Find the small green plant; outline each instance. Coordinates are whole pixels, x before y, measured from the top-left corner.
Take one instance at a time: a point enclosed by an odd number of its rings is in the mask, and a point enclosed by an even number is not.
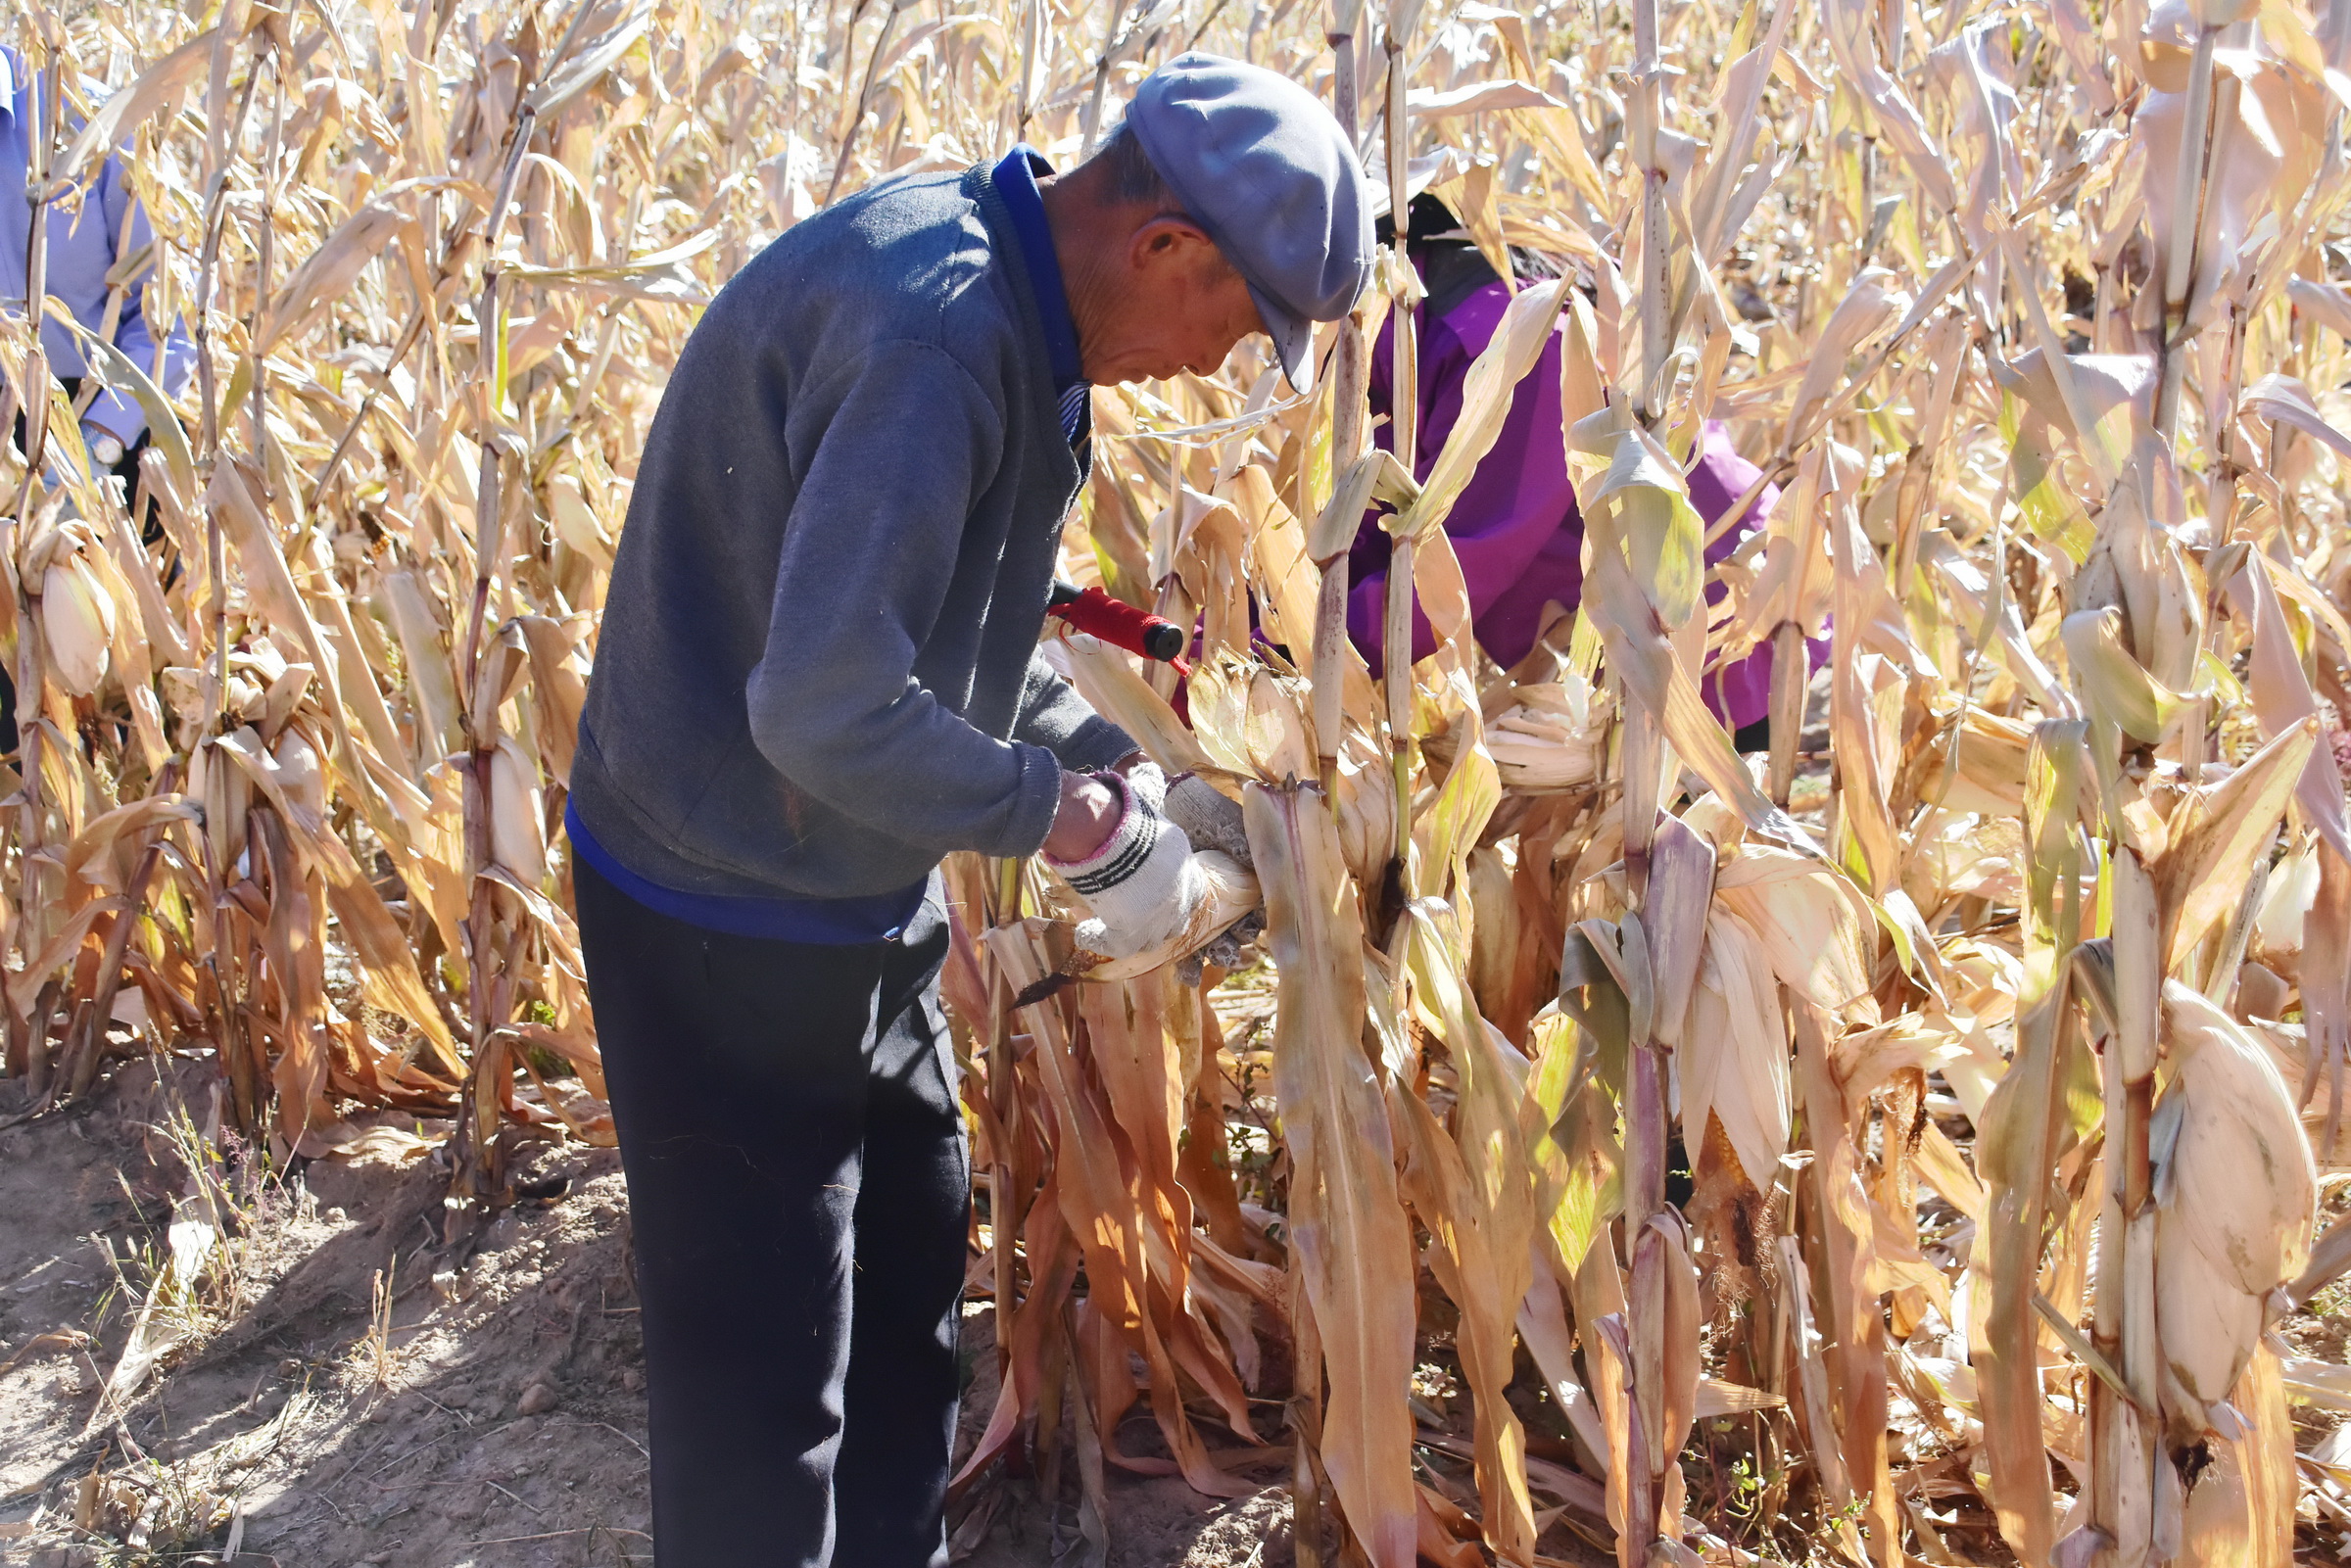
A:
[[[1730,1493],[1725,1501],[1725,1507],[1733,1516],[1751,1523],[1758,1514],[1763,1483],[1761,1473],[1751,1455],[1740,1455],[1732,1464],[1729,1471]]]

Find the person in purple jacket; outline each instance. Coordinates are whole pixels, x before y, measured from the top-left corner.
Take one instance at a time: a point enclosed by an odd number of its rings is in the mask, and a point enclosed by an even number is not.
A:
[[[1551,601],[1572,610],[1580,600],[1584,532],[1565,463],[1559,392],[1560,336],[1555,332],[1535,369],[1520,382],[1502,433],[1460,496],[1443,527],[1463,567],[1479,645],[1502,667],[1513,665],[1533,648]],[[1494,335],[1510,301],[1510,291],[1439,200],[1424,194],[1412,203],[1407,251],[1428,294],[1419,310],[1418,478],[1425,480],[1460,416],[1466,372]],[[1736,730],[1742,751],[1766,748],[1772,655],[1768,646],[1707,675],[1702,689],[1717,715]],[[1390,539],[1367,517],[1350,552],[1348,623],[1351,638],[1377,669],[1381,654]],[[1692,502],[1713,524],[1752,485],[1760,470],[1734,452],[1723,427],[1710,421],[1703,429],[1703,453],[1688,476]],[[1392,416],[1393,316],[1375,345],[1367,390],[1373,417]],[[1746,515],[1705,552],[1710,563],[1726,557],[1767,515],[1779,493],[1767,486]],[[1433,635],[1415,609],[1415,658],[1433,650]],[[1381,418],[1374,437],[1382,448],[1391,444],[1390,423]]]

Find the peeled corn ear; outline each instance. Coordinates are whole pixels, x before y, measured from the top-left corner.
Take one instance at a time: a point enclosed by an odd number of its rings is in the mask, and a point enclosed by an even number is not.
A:
[[[2164,985],[2164,1043],[2176,1067],[2173,1082],[2154,1116],[2150,1134],[2161,1168],[2157,1177],[2156,1304],[2165,1362],[2163,1402],[2176,1441],[2192,1441],[2213,1425],[2259,1343],[2277,1288],[2295,1275],[2308,1259],[2316,1199],[2316,1171],[2290,1094],[2265,1051],[2233,1021],[2197,991],[2171,980]]]
[[[559,473],[548,482],[547,496],[551,519],[556,537],[568,546],[594,559],[609,562],[611,551],[577,476]]]
[[[309,810],[317,821],[326,822],[329,809],[324,769],[318,751],[305,733],[297,728],[287,728],[271,748],[290,798]]]
[[[538,886],[548,872],[538,767],[512,736],[504,736],[491,758],[492,858],[530,886]]]
[[[77,551],[61,551],[44,571],[42,586],[42,626],[48,649],[50,671],[60,687],[72,695],[85,696],[95,691],[107,672],[115,625],[115,607],[97,575]]]

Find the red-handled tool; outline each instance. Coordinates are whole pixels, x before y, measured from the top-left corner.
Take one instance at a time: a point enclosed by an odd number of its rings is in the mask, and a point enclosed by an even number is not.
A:
[[[1048,602],[1048,613],[1062,618],[1072,628],[1138,655],[1174,665],[1180,674],[1189,676],[1188,662],[1181,656],[1190,641],[1180,626],[1109,596],[1100,587],[1081,589],[1065,581],[1055,580]]]

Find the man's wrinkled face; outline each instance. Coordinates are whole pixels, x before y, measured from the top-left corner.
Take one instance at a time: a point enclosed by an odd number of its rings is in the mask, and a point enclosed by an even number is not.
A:
[[[1168,378],[1187,370],[1203,375],[1217,371],[1239,339],[1263,326],[1245,282],[1205,232],[1180,215],[1152,217],[1135,230],[1125,257],[1126,266],[1115,312],[1085,339],[1083,370],[1087,380],[1099,384]]]

